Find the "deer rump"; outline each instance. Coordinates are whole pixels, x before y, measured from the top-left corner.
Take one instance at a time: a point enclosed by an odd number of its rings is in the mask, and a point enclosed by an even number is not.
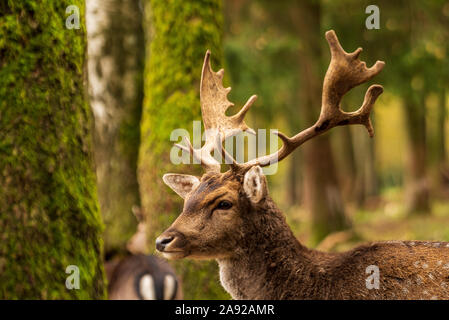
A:
[[[166,261],[151,255],[138,254],[129,256],[120,261],[110,262],[106,268],[109,269],[108,276],[109,281],[108,290],[110,300],[172,300],[181,298],[179,281],[170,265]]]

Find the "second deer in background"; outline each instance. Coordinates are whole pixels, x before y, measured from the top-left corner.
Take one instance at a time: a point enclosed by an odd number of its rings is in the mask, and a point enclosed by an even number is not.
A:
[[[147,254],[146,222],[144,217],[138,208],[134,207],[133,212],[139,222],[137,228],[136,232],[126,245],[128,255],[122,258],[115,258],[105,263],[105,268],[109,284],[108,287],[108,295],[110,300],[178,300],[183,298],[180,282],[171,266],[164,260],[152,255]]]

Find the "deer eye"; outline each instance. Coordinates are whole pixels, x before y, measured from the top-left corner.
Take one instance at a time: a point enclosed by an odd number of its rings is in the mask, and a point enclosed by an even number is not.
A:
[[[226,210],[231,208],[232,207],[232,203],[226,200],[221,200],[223,201],[220,201],[216,208],[217,209]]]

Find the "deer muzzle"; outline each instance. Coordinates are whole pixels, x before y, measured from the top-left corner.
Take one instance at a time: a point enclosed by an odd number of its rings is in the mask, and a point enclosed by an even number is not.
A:
[[[177,259],[185,257],[187,255],[186,248],[186,244],[185,237],[180,233],[169,229],[159,236],[156,240],[156,249],[163,254],[164,257],[168,259]]]

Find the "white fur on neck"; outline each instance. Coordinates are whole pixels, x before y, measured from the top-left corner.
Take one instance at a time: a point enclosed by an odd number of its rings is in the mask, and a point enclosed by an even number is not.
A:
[[[235,262],[228,259],[217,259],[219,266],[219,273],[221,285],[231,296],[235,300],[252,299],[256,299],[260,290],[264,285],[264,276],[263,272],[256,275],[254,274],[249,275],[247,272],[247,268],[240,266],[236,266]],[[243,264],[248,263],[241,261]]]

